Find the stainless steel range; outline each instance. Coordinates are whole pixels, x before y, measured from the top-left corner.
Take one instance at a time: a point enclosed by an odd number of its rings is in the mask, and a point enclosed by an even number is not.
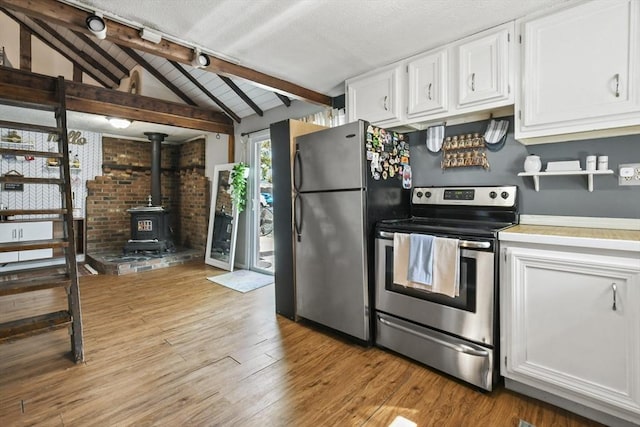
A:
[[[376,345],[387,348],[466,381],[485,390],[491,390],[499,377],[495,364],[498,359],[498,288],[498,248],[497,231],[518,223],[517,186],[487,186],[483,187],[415,187],[411,194],[411,219],[379,221],[376,227],[376,287],[375,291],[376,325]],[[458,240],[459,259],[450,261],[457,264],[459,275],[459,291],[456,297],[404,284],[394,283],[394,233],[409,234],[424,234]]]

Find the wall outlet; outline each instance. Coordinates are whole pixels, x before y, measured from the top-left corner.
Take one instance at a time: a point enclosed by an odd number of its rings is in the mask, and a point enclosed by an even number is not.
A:
[[[628,186],[633,185],[640,186],[640,163],[636,163],[632,164],[619,164],[619,186]]]

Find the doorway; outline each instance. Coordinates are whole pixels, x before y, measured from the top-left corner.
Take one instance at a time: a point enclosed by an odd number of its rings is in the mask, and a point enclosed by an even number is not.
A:
[[[251,215],[251,269],[262,273],[273,274],[274,270],[274,245],[273,226],[274,222],[273,213],[271,146],[269,130],[252,135],[249,141],[250,147],[250,166],[251,174],[250,193],[252,210]]]

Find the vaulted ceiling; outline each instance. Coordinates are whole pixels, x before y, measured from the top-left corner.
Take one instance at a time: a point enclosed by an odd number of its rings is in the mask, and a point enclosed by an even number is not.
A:
[[[237,122],[248,116],[290,103],[292,97],[320,104],[331,104],[331,97],[344,93],[344,80],[348,78],[487,28],[570,0],[137,0],[0,0],[0,8],[49,45],[59,51],[105,87],[115,88],[136,64],[150,70],[185,103],[221,111]],[[98,40],[85,29],[84,19],[92,11],[103,12],[107,27],[107,40]],[[193,47],[200,47],[213,58],[212,64],[205,69],[196,69],[189,65]],[[164,39],[158,45],[139,39],[139,32],[143,27],[162,33]]]

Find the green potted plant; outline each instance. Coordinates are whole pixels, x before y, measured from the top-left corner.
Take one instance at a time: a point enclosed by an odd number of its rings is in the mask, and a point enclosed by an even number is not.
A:
[[[239,213],[245,209],[246,204],[247,182],[249,171],[248,165],[242,162],[241,162],[234,165],[230,174],[232,201],[237,208]]]

